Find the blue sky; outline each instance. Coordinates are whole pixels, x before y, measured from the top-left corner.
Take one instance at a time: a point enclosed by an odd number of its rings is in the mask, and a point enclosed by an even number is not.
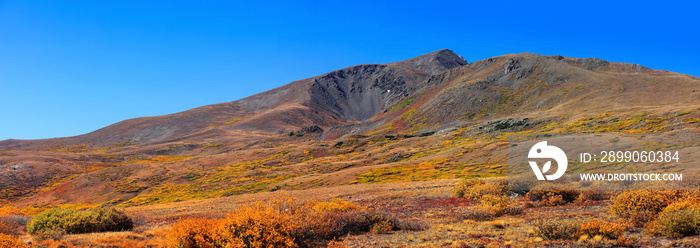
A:
[[[700,76],[699,21],[695,18],[699,5],[690,1],[573,1],[536,2],[532,1],[288,1],[130,1],[49,1],[0,1],[0,140],[11,138],[32,139],[80,135],[129,118],[169,114],[205,105],[235,100],[301,79],[357,64],[395,62],[444,48],[452,49],[470,62],[502,54],[526,52],[577,57],[595,57],[611,61],[635,63],[654,68]]]

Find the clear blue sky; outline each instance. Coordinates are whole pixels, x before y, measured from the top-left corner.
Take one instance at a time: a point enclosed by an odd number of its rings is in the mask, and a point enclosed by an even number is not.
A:
[[[86,133],[125,119],[173,113],[204,105],[235,100],[298,80],[356,64],[395,62],[444,48],[452,49],[470,62],[498,55],[523,52],[580,57],[595,57],[618,62],[638,63],[649,67],[700,76],[698,4],[692,2],[598,1],[432,1],[216,1],[152,1],[134,0],[102,1],[40,0],[0,1],[0,140],[11,138],[29,139],[71,136]]]

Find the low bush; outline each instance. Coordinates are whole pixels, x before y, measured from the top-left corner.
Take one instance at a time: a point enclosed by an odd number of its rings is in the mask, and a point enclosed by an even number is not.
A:
[[[219,237],[216,231],[219,227],[219,220],[213,220],[201,218],[195,218],[191,219],[187,219],[181,220],[174,225],[171,230],[171,246],[175,248],[187,248],[202,247],[206,248],[219,247],[218,241]]]
[[[492,211],[483,207],[472,207],[459,212],[458,214],[458,218],[462,220],[486,221],[493,220],[496,216],[496,214]]]
[[[601,201],[610,199],[611,193],[603,190],[583,190],[579,192],[581,193],[574,202],[580,205],[584,205],[586,202],[593,201]]]
[[[543,204],[551,206],[562,205],[566,203],[570,203],[575,201],[579,197],[580,193],[578,190],[560,189],[553,188],[549,189],[532,189],[526,194],[526,198],[531,201],[543,201]]]
[[[603,190],[583,190],[579,193],[581,193],[579,197],[583,198],[583,200],[588,201],[597,201],[608,200],[610,197],[610,193],[607,192]]]
[[[40,242],[42,242],[46,240],[52,240],[56,241],[61,240],[66,233],[63,229],[54,227],[50,228],[48,228],[42,229],[36,232],[32,235],[35,241]]]
[[[0,216],[7,216],[18,215],[22,215],[21,210],[11,205],[5,205],[1,207],[0,208]]]
[[[384,234],[388,233],[394,229],[394,224],[391,222],[387,220],[385,220],[375,223],[371,226],[370,231],[371,233],[380,234]]]
[[[592,221],[586,222],[582,224],[580,229],[581,233],[592,237],[598,235],[602,236],[609,239],[616,239],[621,236],[625,229],[624,225],[612,222],[598,221]]]
[[[44,211],[33,218],[27,225],[27,232],[34,234],[44,229],[59,228],[65,230],[66,233],[74,234],[81,233],[131,230],[133,227],[133,220],[122,211],[112,207],[100,207],[83,211],[71,208],[55,208]]]
[[[425,229],[424,225],[402,222],[391,215],[363,210],[343,210],[346,208],[323,208],[320,212],[316,210],[318,205],[305,202],[297,202],[291,198],[286,198],[267,203],[253,203],[243,206],[221,220],[197,219],[179,221],[173,228],[171,232],[170,245],[177,248],[206,247],[306,247],[321,243],[325,243],[336,238],[352,233],[385,233],[395,230]]]
[[[488,193],[484,194],[473,195],[473,197],[478,197],[477,206],[469,208],[465,210],[456,212],[459,219],[466,219],[480,221],[492,220],[493,218],[501,216],[505,214],[512,215],[517,215],[522,213],[523,209],[515,204],[513,200],[505,195],[504,191],[499,190],[497,191],[493,191],[495,194]],[[486,188],[492,186],[485,186],[490,184],[488,182],[483,184],[476,184],[475,188]],[[502,181],[492,184],[500,188],[505,186]]]
[[[373,227],[374,226],[379,223],[384,223],[384,226],[391,226],[392,229],[386,231],[397,230],[404,225],[400,221],[391,215],[369,211],[353,211],[351,212],[340,212],[324,214],[315,218],[313,222],[307,225],[307,231],[308,239],[320,238],[325,239],[331,239],[343,236],[349,234],[357,234],[371,232]]]
[[[33,245],[28,244],[17,238],[9,235],[1,234],[0,232],[0,248],[31,248],[32,246]]]
[[[324,201],[318,202],[314,204],[313,209],[318,212],[335,212],[340,211],[342,212],[354,210],[358,210],[361,208],[357,204],[340,198],[335,198],[329,201]]]
[[[540,219],[533,221],[534,230],[534,234],[546,240],[555,240],[562,239],[573,240],[579,237],[580,231],[580,226],[577,222],[552,219]]]
[[[427,230],[430,226],[418,220],[409,220],[407,221],[398,221],[396,228],[398,228],[398,230],[411,231],[420,231]]]
[[[219,247],[298,247],[297,238],[303,237],[303,229],[300,225],[306,220],[294,218],[297,211],[296,206],[284,201],[277,201],[270,205],[259,203],[245,205],[231,213],[224,219],[220,220],[198,219],[182,220],[175,224],[171,232],[171,247],[182,248],[208,247],[212,248]]]
[[[513,204],[510,198],[505,196],[485,195],[479,201],[479,205],[486,209],[493,212],[496,216],[500,216],[504,214]]]
[[[335,240],[331,240],[326,246],[328,248],[345,248],[348,247],[344,245],[342,241]]]
[[[624,191],[615,198],[614,202],[610,207],[610,211],[611,213],[628,220],[637,227],[642,227],[646,224],[654,220],[658,214],[675,201],[680,198],[682,193],[678,191],[664,190],[632,190],[628,191]]]
[[[520,196],[524,196],[528,192],[535,186],[538,181],[533,174],[528,174],[524,175],[514,176],[509,176],[506,178],[509,192],[515,193]]]
[[[508,194],[508,186],[507,181],[503,180],[487,180],[480,178],[470,178],[463,181],[454,188],[453,192],[456,197],[463,197],[471,199],[477,200],[486,195],[491,195],[500,196]]]
[[[653,233],[664,235],[675,238],[679,238],[687,236],[692,236],[700,234],[700,206],[697,201],[691,200],[687,200],[683,201],[677,202],[666,207],[659,215],[656,221],[651,226]]]
[[[299,235],[300,229],[296,222],[287,220],[287,216],[269,212],[261,211],[251,210],[251,215],[233,215],[225,220],[220,227],[220,241],[223,247],[296,247],[295,236]]]
[[[19,236],[21,232],[22,224],[18,221],[13,218],[10,218],[10,216],[3,216],[1,217],[0,218],[0,234],[3,234],[12,236],[17,237]]]
[[[548,193],[541,201],[543,205],[548,206],[558,206],[567,204],[568,202],[564,200],[563,196],[552,193]]]
[[[514,216],[522,214],[524,210],[523,211],[523,207],[518,206],[514,204],[511,204],[505,208],[504,214]]]

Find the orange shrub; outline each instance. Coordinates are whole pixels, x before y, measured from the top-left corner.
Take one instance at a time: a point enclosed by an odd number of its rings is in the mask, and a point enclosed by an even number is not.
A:
[[[21,210],[11,205],[6,205],[1,207],[0,208],[0,216],[1,216],[22,215]]]
[[[513,206],[512,200],[509,197],[505,196],[485,195],[479,200],[479,205],[484,208],[492,212],[497,216],[501,216],[507,212],[505,211]]]
[[[201,218],[191,219],[181,220],[172,227],[170,238],[171,246],[178,248],[195,248],[193,247],[209,248],[220,247],[218,245],[216,231],[219,227],[220,221]]]
[[[32,246],[28,244],[17,238],[8,235],[2,234],[0,234],[0,248],[31,248]]]
[[[332,240],[327,244],[327,248],[343,248],[348,247],[344,245],[342,241]]]
[[[279,209],[274,206],[258,203],[254,205],[245,206],[231,214],[221,223],[219,230],[220,240],[223,247],[296,247],[295,238],[301,236],[302,228],[292,209]]]
[[[394,224],[392,223],[388,220],[383,220],[381,221],[376,223],[371,226],[370,232],[378,234],[384,234],[388,233],[394,229]]]
[[[557,195],[553,193],[549,193],[542,199],[542,203],[547,206],[558,206],[567,204],[562,195]]]
[[[654,220],[661,211],[680,197],[681,192],[668,190],[633,190],[631,191],[625,191],[616,197],[610,208],[611,213],[631,221],[636,227],[641,227]]]
[[[600,235],[609,239],[616,239],[621,236],[625,229],[625,227],[621,224],[611,222],[599,221],[593,221],[587,222],[581,225],[581,233],[592,236]]]
[[[457,197],[463,197],[471,199],[477,200],[486,195],[497,195],[495,196],[506,195],[508,192],[508,186],[507,181],[503,180],[487,180],[480,178],[470,178],[464,180],[453,189],[453,194]]]
[[[268,204],[260,202],[243,206],[229,214],[226,219],[218,220],[200,219],[182,220],[175,225],[171,232],[171,247],[186,248],[205,247],[209,248],[228,247],[298,247],[298,243],[304,235],[301,223],[305,222],[305,217],[310,208],[302,208],[290,198],[284,198]]]
[[[699,205],[700,207],[700,199],[699,199],[693,197],[689,198],[684,198],[670,204],[666,207],[664,208],[663,212],[667,212],[681,210],[687,209],[698,208]]]
[[[197,219],[191,220],[182,220],[174,226],[171,232],[170,246],[178,248],[213,247],[306,247],[346,235],[350,233],[362,233],[369,232],[384,233],[394,230],[414,230],[423,229],[422,225],[401,222],[392,216],[375,212],[360,210],[318,212],[314,209],[312,204],[305,202],[298,202],[290,198],[282,198],[269,203],[258,202],[246,205],[232,212],[227,218],[220,220]]]

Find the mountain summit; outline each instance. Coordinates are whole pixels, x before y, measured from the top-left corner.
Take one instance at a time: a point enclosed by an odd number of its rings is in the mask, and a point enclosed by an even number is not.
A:
[[[467,61],[462,58],[462,56],[458,55],[454,52],[448,49],[443,49],[403,61],[395,63],[393,64],[400,66],[416,71],[421,71],[431,75],[439,73],[445,70],[468,64]]]

